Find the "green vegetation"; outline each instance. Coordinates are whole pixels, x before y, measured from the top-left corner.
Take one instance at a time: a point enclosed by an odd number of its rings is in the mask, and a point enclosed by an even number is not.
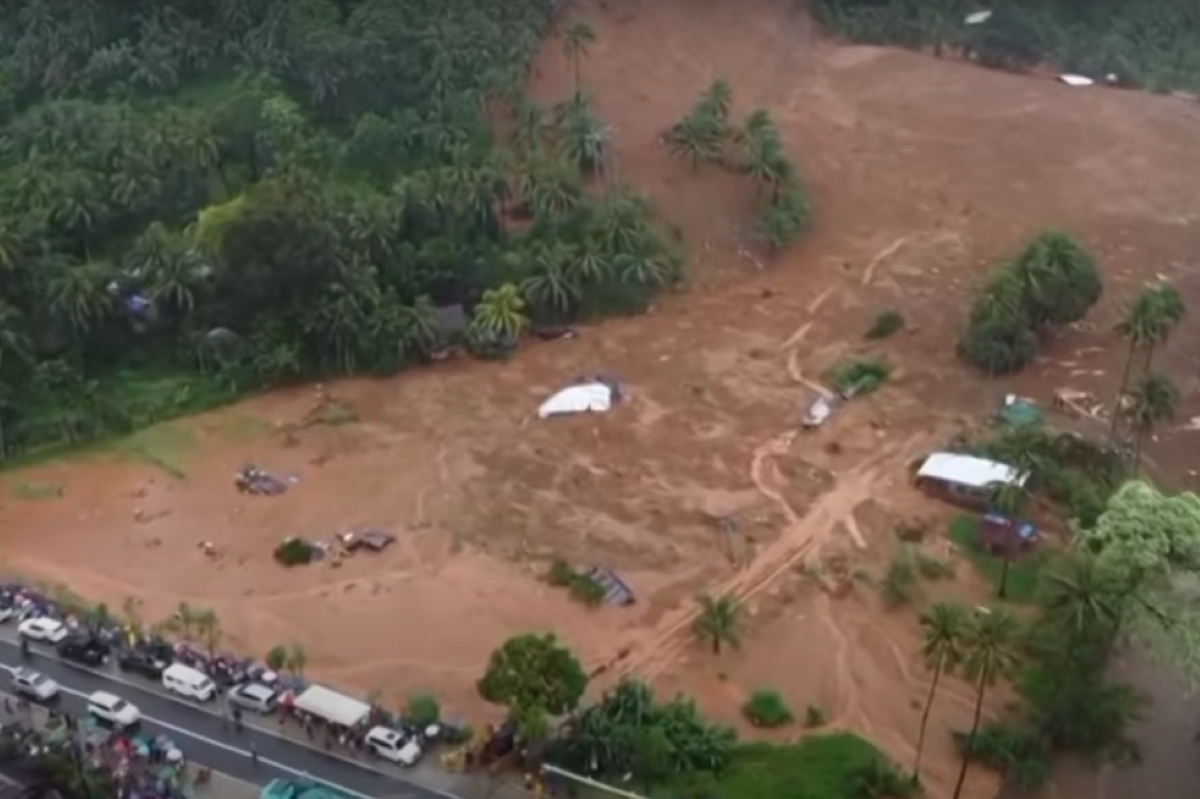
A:
[[[849,360],[838,364],[828,370],[823,379],[840,392],[847,395],[859,395],[872,393],[880,388],[886,383],[892,372],[892,366],[880,358],[866,358]]]
[[[886,606],[890,608],[895,608],[910,603],[918,587],[918,576],[911,551],[905,546],[901,546],[892,559],[881,583],[880,588],[881,596]]]
[[[809,6],[821,22],[857,42],[932,49],[937,55],[963,53],[988,66],[1013,69],[1051,63],[1065,70],[1101,78],[1114,73],[1122,83],[1156,91],[1172,88],[1200,91],[1200,56],[1195,47],[1195,33],[1200,27],[1200,13],[1193,3],[1178,0],[1116,0],[1097,4],[1078,0],[1017,0],[989,7],[995,11],[984,24],[965,25],[967,15],[988,7],[960,0],[818,0]]]
[[[906,323],[903,314],[896,310],[886,310],[877,316],[865,335],[868,340],[880,340],[888,338],[903,329]]]
[[[441,716],[440,704],[433,695],[426,693],[417,693],[408,697],[403,714],[405,720],[419,729],[426,727],[439,721]]]
[[[1056,231],[1044,231],[1029,242],[1014,259],[995,270],[972,308],[967,327],[958,345],[960,356],[990,376],[1019,371],[1032,362],[1037,353],[1040,337],[1054,327],[1081,321],[1100,298],[1103,289],[1099,272],[1093,257],[1070,235]]]
[[[60,498],[66,495],[67,491],[66,486],[57,483],[35,482],[23,482],[14,486],[9,490],[15,498],[33,501]]]
[[[826,723],[827,719],[825,712],[818,706],[810,704],[806,708],[805,712],[804,725],[806,728],[811,729],[822,726]]]
[[[741,607],[734,597],[727,596],[715,597],[708,594],[700,594],[697,598],[699,612],[693,623],[693,632],[698,639],[710,645],[714,654],[720,654],[723,644],[736,649],[740,647]]]
[[[712,163],[736,170],[754,180],[759,218],[759,231],[768,244],[775,249],[786,247],[807,231],[811,221],[810,205],[807,192],[793,163],[786,155],[778,129],[768,112],[762,109],[753,111],[739,128],[728,120],[733,98],[731,86],[723,80],[716,80],[698,99],[688,114],[663,134],[662,139],[672,154],[687,161],[697,170],[702,163]]]
[[[977,571],[997,588],[998,594],[1001,586],[1005,587],[1003,598],[1019,603],[1031,602],[1037,594],[1040,574],[1052,557],[1051,553],[1041,550],[1015,556],[1009,561],[988,551],[981,540],[979,532],[979,519],[969,516],[958,516],[950,523],[949,536],[958,549],[971,561]]]
[[[750,722],[756,726],[771,729],[791,724],[794,720],[794,714],[782,696],[776,689],[761,688],[754,691],[742,708],[743,714]]]
[[[522,734],[529,739],[540,739],[548,733],[549,718],[569,713],[576,708],[586,687],[588,678],[575,655],[552,634],[526,634],[510,638],[492,653],[485,674],[477,683],[478,693],[486,700],[506,707],[510,717],[517,722]]]
[[[556,558],[552,561],[545,578],[550,585],[562,588],[567,588],[571,597],[588,606],[597,606],[602,603],[606,593],[604,586],[588,574],[576,570],[566,561],[560,558]]]
[[[273,550],[273,558],[281,565],[288,567],[299,565],[306,565],[314,561],[314,553],[312,547],[304,541],[293,537],[283,541]]]
[[[352,373],[389,374],[461,343],[480,357],[503,357],[529,328],[645,308],[657,292],[679,280],[683,264],[676,240],[660,233],[648,204],[615,179],[610,125],[599,116],[587,91],[582,64],[595,33],[576,24],[562,38],[577,77],[571,95],[544,109],[524,93],[528,71],[554,5],[543,0],[490,3],[477,0],[283,0],[149,3],[96,0],[69,6],[14,0],[6,5],[0,40],[0,400],[0,458],[122,434],[268,386]],[[757,140],[770,152],[755,164],[771,170],[771,208],[786,206],[800,184],[768,144],[767,125]],[[141,455],[179,478],[187,470],[148,446]],[[437,309],[462,305],[470,324],[458,330]]]

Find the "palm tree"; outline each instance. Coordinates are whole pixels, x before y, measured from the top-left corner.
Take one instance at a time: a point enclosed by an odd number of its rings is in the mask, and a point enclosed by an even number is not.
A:
[[[699,105],[705,109],[715,117],[723,122],[727,122],[733,98],[732,87],[724,78],[717,78],[708,88],[701,97]]]
[[[981,608],[967,626],[962,641],[962,667],[965,676],[976,684],[977,694],[971,730],[967,738],[963,759],[952,799],[960,798],[970,760],[970,755],[981,721],[983,704],[987,688],[995,684],[997,680],[1010,674],[1014,668],[1017,660],[1016,648],[1020,631],[1017,619],[1006,610]]]
[[[1005,517],[1007,523],[1005,529],[1002,555],[1003,559],[1001,577],[998,588],[998,598],[1006,599],[1007,583],[1011,564],[1018,542],[1013,540],[1019,528],[1020,519],[1033,498],[1028,488],[1029,470],[1017,470],[1022,479],[1004,481],[994,484],[989,492],[989,499],[992,509]]]
[[[1144,373],[1149,371],[1155,350],[1165,342],[1174,328],[1183,317],[1185,310],[1181,296],[1175,287],[1169,284],[1162,283],[1144,286],[1128,309],[1125,317],[1117,328],[1129,345],[1109,436],[1115,439],[1121,418],[1120,410],[1126,395],[1135,355],[1140,348],[1145,352]]]
[[[23,331],[23,316],[20,310],[4,300],[0,298],[0,370],[10,357],[27,361],[31,353],[31,341]]]
[[[223,635],[219,618],[214,610],[206,608],[197,611],[194,622],[198,634],[210,655],[214,655],[219,645]]]
[[[142,615],[142,599],[130,596],[125,598],[122,604],[122,615],[126,626],[132,634],[139,636],[142,634],[144,626],[144,619]]]
[[[112,309],[113,299],[107,288],[113,272],[107,264],[88,263],[81,265],[63,265],[47,284],[48,304],[51,311],[62,316],[78,331],[85,331],[104,319]]]
[[[480,302],[475,308],[471,325],[480,333],[495,340],[515,341],[528,325],[528,319],[525,314],[526,304],[518,287],[511,283],[505,283],[497,288],[486,290]]]
[[[702,161],[714,161],[720,157],[722,150],[723,123],[712,113],[702,108],[698,108],[671,127],[666,134],[666,143],[672,155],[689,161],[694,169],[698,169],[699,165]]]
[[[297,677],[302,678],[308,662],[307,652],[301,644],[297,643],[293,643],[288,645],[284,668],[293,673]]]
[[[920,723],[913,773],[913,780],[918,781],[927,725],[941,676],[953,670],[960,662],[962,641],[968,620],[966,612],[960,604],[938,603],[922,613],[920,620],[923,635],[922,654],[925,663],[934,673]]]
[[[706,592],[696,596],[701,611],[693,623],[693,631],[699,639],[710,643],[714,654],[720,654],[723,643],[736,649],[741,647],[739,630],[741,618],[741,607],[735,598],[728,596],[714,597]]]
[[[1173,382],[1165,375],[1148,373],[1145,377],[1134,389],[1131,395],[1132,403],[1129,414],[1134,435],[1134,446],[1133,459],[1135,475],[1140,465],[1142,448],[1145,440],[1160,423],[1174,419],[1181,400],[1180,392]]]
[[[1085,552],[1075,552],[1059,560],[1042,574],[1038,600],[1043,612],[1045,631],[1052,641],[1052,645],[1074,662],[1084,653],[1081,648],[1093,642],[1106,646],[1120,630],[1127,593],[1125,582],[1118,573],[1096,556]]]
[[[644,286],[663,286],[670,280],[671,266],[664,258],[656,255],[643,255],[635,253],[622,253],[614,258],[613,262],[618,275],[623,282]]]
[[[266,654],[264,660],[267,667],[274,672],[279,672],[285,669],[288,664],[289,650],[287,646],[283,645],[275,645]]]
[[[589,46],[595,42],[597,37],[593,29],[585,22],[577,22],[569,27],[564,31],[563,42],[564,53],[573,65],[574,82],[576,91],[579,91],[580,79],[580,57],[587,54]]]
[[[168,624],[171,629],[177,632],[185,639],[189,639],[197,627],[200,614],[186,602],[180,602]]]
[[[580,288],[570,273],[572,253],[571,249],[562,245],[553,245],[540,247],[532,259],[533,269],[529,275],[521,281],[521,291],[533,307],[539,308],[553,315],[567,316],[574,304],[580,298]]]

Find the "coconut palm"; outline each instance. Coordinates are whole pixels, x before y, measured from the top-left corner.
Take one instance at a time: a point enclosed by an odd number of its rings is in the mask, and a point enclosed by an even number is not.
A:
[[[705,593],[697,596],[700,612],[693,624],[693,631],[698,638],[709,643],[714,654],[719,654],[724,643],[736,649],[740,647],[740,635],[741,607],[737,600],[729,596],[714,597]]]
[[[1128,388],[1136,353],[1140,350],[1145,353],[1143,372],[1149,372],[1155,350],[1165,343],[1173,329],[1183,317],[1185,309],[1180,293],[1170,284],[1145,285],[1127,311],[1126,315],[1117,328],[1129,345],[1120,383],[1116,408],[1121,409]],[[1121,418],[1121,413],[1114,413],[1109,436],[1115,438]]]
[[[581,57],[586,55],[590,46],[595,43],[597,37],[594,30],[585,22],[578,22],[565,29],[563,36],[563,48],[565,54],[572,64],[574,79],[575,90],[579,91],[580,81],[580,63]]]
[[[722,152],[724,124],[711,112],[702,108],[697,108],[670,128],[666,135],[666,143],[671,154],[688,161],[692,164],[693,169],[697,169],[702,161],[713,161],[718,159]]]
[[[219,618],[214,610],[206,608],[197,611],[195,617],[195,625],[197,633],[210,655],[214,655],[220,644],[223,634]]]
[[[913,769],[913,780],[918,781],[927,725],[941,676],[953,670],[960,663],[962,640],[969,619],[961,604],[937,603],[921,614],[920,622],[923,639],[921,651],[926,666],[934,672],[921,719]]]
[[[1007,521],[1002,554],[1003,558],[1001,577],[998,588],[998,598],[1006,599],[1007,583],[1012,559],[1018,542],[1012,540],[1018,528],[1020,518],[1033,499],[1028,487],[1028,471],[1021,470],[1017,473],[1025,475],[1024,479],[1005,481],[995,484],[989,492],[989,503],[994,511],[1003,515]]]
[[[200,615],[199,611],[193,608],[186,602],[180,602],[167,625],[172,631],[176,632],[185,639],[189,639],[197,628]]]
[[[50,310],[69,322],[78,331],[85,332],[106,317],[112,310],[113,300],[108,287],[114,273],[108,264],[93,262],[81,265],[62,264],[55,275],[47,282],[47,297]]]
[[[1180,392],[1173,382],[1165,375],[1148,373],[1145,377],[1134,389],[1131,394],[1132,403],[1129,412],[1130,422],[1134,436],[1134,446],[1133,459],[1135,474],[1139,466],[1144,442],[1158,425],[1174,418],[1181,400]]]
[[[1019,642],[1020,628],[1016,618],[1006,610],[981,608],[967,626],[962,639],[962,668],[964,675],[976,685],[977,693],[972,725],[964,751],[963,758],[952,799],[960,798],[970,760],[970,756],[980,723],[986,690],[998,680],[1011,674],[1017,661],[1016,648]]]
[[[1091,642],[1106,644],[1119,631],[1127,598],[1126,582],[1106,563],[1090,553],[1076,552],[1059,560],[1041,575],[1038,600],[1043,612],[1045,631],[1056,647],[1072,661],[1083,653],[1081,649]]]
[[[1036,328],[1048,324],[1068,324],[1081,320],[1102,295],[1102,283],[1094,258],[1069,234],[1058,231],[1044,231],[1032,240],[1014,260],[1013,267],[1022,285],[1024,306],[1031,322]]]

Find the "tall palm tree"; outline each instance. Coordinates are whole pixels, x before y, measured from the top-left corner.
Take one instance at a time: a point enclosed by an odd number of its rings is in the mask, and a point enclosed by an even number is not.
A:
[[[594,44],[597,38],[595,32],[588,23],[580,21],[572,25],[565,30],[563,36],[563,44],[564,52],[572,64],[573,69],[575,90],[579,91],[580,79],[580,63],[581,57],[587,54],[590,45]]]
[[[927,725],[941,676],[957,667],[961,659],[963,638],[968,622],[967,612],[960,604],[937,603],[921,614],[920,622],[923,639],[921,653],[926,666],[934,672],[921,719],[913,771],[913,781],[919,780],[921,762],[925,740]]]
[[[709,643],[714,654],[720,654],[723,643],[736,649],[740,647],[741,606],[734,597],[726,596],[714,597],[706,592],[696,596],[701,611],[693,623],[693,631],[698,638]]]
[[[1093,641],[1103,645],[1112,640],[1120,629],[1127,597],[1124,582],[1118,574],[1102,560],[1087,552],[1073,552],[1042,573],[1038,599],[1047,631],[1069,660],[1077,660],[1083,646]]]
[[[1173,382],[1163,374],[1147,373],[1143,380],[1132,391],[1132,405],[1129,411],[1131,425],[1134,436],[1134,448],[1133,459],[1135,475],[1140,466],[1142,448],[1145,440],[1160,423],[1174,419],[1181,400],[1180,392]]]
[[[978,611],[964,633],[962,648],[962,666],[964,675],[975,683],[977,692],[972,726],[968,736],[963,759],[952,799],[960,799],[970,760],[970,755],[981,721],[983,704],[987,688],[994,685],[996,681],[1011,674],[1017,661],[1016,648],[1019,642],[1020,630],[1017,619],[1005,609],[982,609]]]
[[[113,274],[108,264],[94,262],[81,265],[63,265],[47,283],[48,306],[52,312],[58,314],[79,331],[86,331],[106,317],[113,309],[113,299],[107,288]]]
[[[1019,527],[1020,518],[1033,499],[1028,487],[1028,471],[1019,470],[1018,474],[1025,474],[1025,479],[1004,481],[994,484],[989,492],[989,503],[994,511],[1003,515],[1007,521],[1003,543],[1001,579],[998,588],[998,598],[1005,599],[1007,594],[1007,581],[1012,560],[1016,553],[1017,543],[1013,539]]]
[[[1129,345],[1120,383],[1117,400],[1110,430],[1110,437],[1115,439],[1121,419],[1120,409],[1126,396],[1135,356],[1139,349],[1145,353],[1143,372],[1149,372],[1155,350],[1166,342],[1174,328],[1181,320],[1185,312],[1183,301],[1177,289],[1172,284],[1160,283],[1144,286],[1128,309],[1125,317],[1119,324],[1117,329]]]

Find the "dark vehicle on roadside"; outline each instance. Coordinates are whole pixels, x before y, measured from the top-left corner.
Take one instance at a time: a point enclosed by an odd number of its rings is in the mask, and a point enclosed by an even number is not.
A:
[[[163,671],[171,665],[171,661],[162,657],[160,653],[152,649],[139,647],[122,651],[117,658],[118,668],[122,671],[136,674],[156,681],[161,679]]]
[[[110,647],[102,640],[88,636],[69,636],[57,645],[57,653],[63,659],[94,667],[100,666],[107,662],[110,652]]]
[[[396,542],[395,536],[383,531],[374,529],[365,529],[351,532],[343,536],[343,543],[346,550],[353,552],[363,549],[379,552]]]

